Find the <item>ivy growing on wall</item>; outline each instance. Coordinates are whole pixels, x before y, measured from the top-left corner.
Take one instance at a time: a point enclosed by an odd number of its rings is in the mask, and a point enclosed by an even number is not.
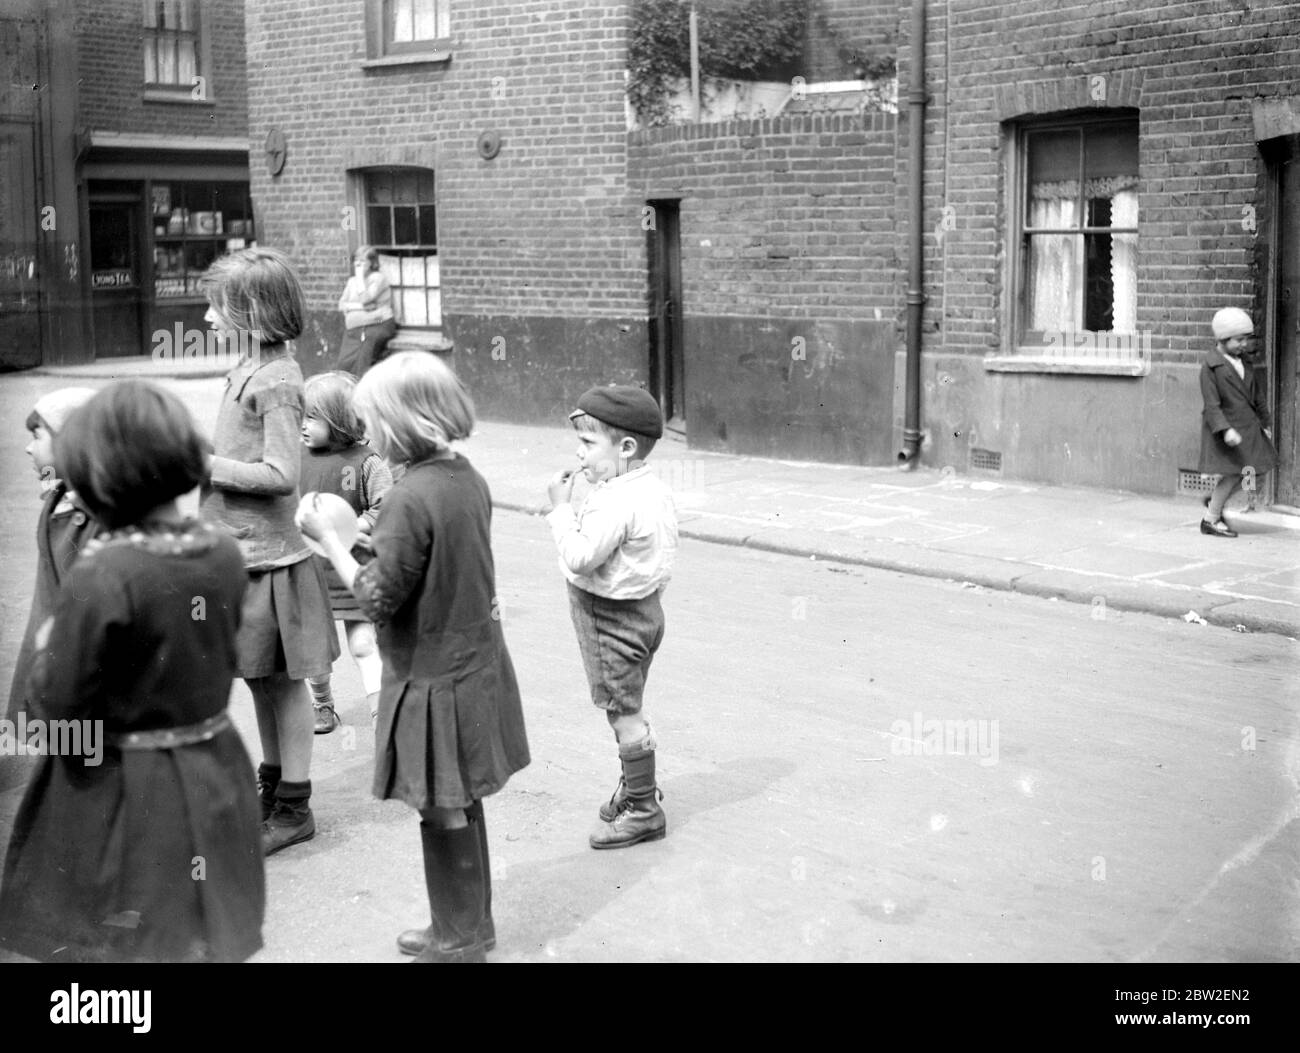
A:
[[[808,18],[808,0],[696,0],[701,76],[745,80],[788,80],[802,53]],[[652,126],[669,122],[667,81],[690,75],[689,21],[691,0],[635,0],[632,6],[628,61],[628,99],[642,124]]]

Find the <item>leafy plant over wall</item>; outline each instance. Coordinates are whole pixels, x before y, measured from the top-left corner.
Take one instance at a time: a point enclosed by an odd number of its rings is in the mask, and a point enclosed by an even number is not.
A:
[[[696,0],[701,76],[743,80],[788,79],[790,66],[801,57],[808,20],[808,0]],[[690,76],[689,16],[691,0],[633,0],[628,53],[628,98],[641,123],[648,126],[666,124],[670,119],[667,84],[670,79]]]

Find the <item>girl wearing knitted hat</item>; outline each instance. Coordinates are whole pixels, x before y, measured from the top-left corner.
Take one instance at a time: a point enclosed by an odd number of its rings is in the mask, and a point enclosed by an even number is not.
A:
[[[94,388],[70,387],[51,392],[39,398],[25,423],[32,437],[26,450],[39,477],[43,501],[37,525],[37,564],[35,586],[30,613],[14,672],[6,717],[16,721],[20,712],[28,709],[28,682],[35,650],[36,632],[52,613],[62,580],[83,546],[97,531],[96,520],[61,479],[54,463],[54,439],[70,415],[95,394]]]
[[[1242,359],[1254,334],[1252,320],[1244,310],[1229,307],[1216,312],[1211,324],[1216,341],[1215,349],[1206,353],[1201,367],[1200,382],[1204,403],[1199,470],[1204,474],[1220,474],[1220,479],[1211,495],[1205,500],[1206,510],[1199,527],[1203,534],[1229,538],[1238,536],[1223,519],[1224,504],[1243,484],[1253,491],[1261,477],[1275,466],[1276,456],[1272,443],[1264,373]]]

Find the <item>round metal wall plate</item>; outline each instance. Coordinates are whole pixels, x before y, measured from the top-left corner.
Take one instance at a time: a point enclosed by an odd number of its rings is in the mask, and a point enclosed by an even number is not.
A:
[[[491,160],[497,156],[501,148],[502,142],[500,134],[494,131],[485,131],[478,136],[477,145],[478,154],[485,160]]]
[[[287,154],[287,146],[284,134],[279,129],[272,129],[268,134],[265,145],[267,168],[270,175],[275,176],[280,174],[284,167]]]

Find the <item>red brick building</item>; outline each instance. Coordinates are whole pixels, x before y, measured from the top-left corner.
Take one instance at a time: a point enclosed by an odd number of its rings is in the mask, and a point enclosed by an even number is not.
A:
[[[215,256],[256,237],[248,189],[248,143],[243,0],[9,0],[0,16],[0,46],[15,74],[0,87],[0,259],[0,368],[149,353],[156,332],[200,325],[205,306],[194,281]]]

